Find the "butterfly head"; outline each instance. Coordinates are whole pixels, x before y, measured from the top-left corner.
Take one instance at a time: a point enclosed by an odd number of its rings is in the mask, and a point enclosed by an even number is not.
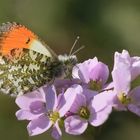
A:
[[[69,53],[69,55],[65,54],[63,55],[59,55],[58,58],[58,63],[56,63],[53,67],[52,65],[52,69],[54,76],[54,77],[58,77],[62,76],[60,77],[65,78],[71,77],[72,69],[77,63],[78,62],[77,58],[75,54],[80,51],[80,50],[84,48],[84,46],[82,46],[75,51],[73,52],[75,46],[79,39],[79,36],[77,36],[77,37],[73,44]],[[54,70],[53,68],[54,66]]]
[[[54,72],[55,76],[55,77],[59,77],[60,76],[64,78],[69,77],[71,74],[73,66],[77,63],[78,60],[77,59],[76,55],[69,55],[63,54],[65,55],[60,55],[59,54],[58,59],[60,66],[57,70],[56,68],[54,69],[58,71]]]
[[[77,59],[76,55],[69,55],[65,54],[63,55],[59,55],[58,57],[59,61],[60,61],[65,64],[68,65],[66,64],[70,65],[68,64],[75,65],[77,63]]]

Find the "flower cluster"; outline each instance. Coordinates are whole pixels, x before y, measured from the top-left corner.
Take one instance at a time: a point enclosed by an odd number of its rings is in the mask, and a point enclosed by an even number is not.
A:
[[[55,80],[53,84],[49,84],[39,88],[39,89],[16,98],[16,104],[21,108],[16,113],[18,120],[29,120],[29,123],[27,127],[30,136],[41,134],[49,129],[52,129],[51,132],[52,137],[57,140],[61,138],[62,134],[61,128],[64,127],[66,133],[74,135],[79,135],[83,133],[87,129],[89,124],[95,127],[102,125],[108,118],[113,109],[120,111],[126,111],[128,110],[140,116],[140,86],[132,88],[130,83],[137,78],[140,74],[140,57],[130,57],[129,53],[125,50],[123,50],[122,53],[115,52],[114,59],[114,65],[113,69],[111,73],[112,77],[112,81],[108,82],[109,73],[109,69],[107,65],[99,61],[96,57],[92,59],[87,60],[82,63],[77,64],[73,67],[71,79]]]

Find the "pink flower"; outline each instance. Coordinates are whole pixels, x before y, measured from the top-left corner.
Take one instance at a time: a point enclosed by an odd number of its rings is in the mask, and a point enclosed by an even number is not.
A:
[[[109,75],[109,71],[108,66],[101,62],[95,57],[95,58],[87,60],[82,63],[77,64],[73,69],[72,74],[73,78],[78,79],[84,84],[88,86],[88,88],[93,90],[96,91],[100,91],[104,86],[107,81]]]
[[[127,65],[127,67],[129,67],[131,75],[131,81],[138,77],[140,74],[140,57],[137,56],[131,57],[130,56],[128,52],[129,51],[123,50],[122,53],[115,52],[114,60],[115,58],[114,62],[115,60],[114,65],[114,69],[116,69],[116,67],[120,64],[118,63],[123,63]]]
[[[83,133],[87,128],[89,123],[94,126],[98,126],[103,124],[107,119],[112,110],[112,106],[108,105],[108,96],[105,95],[107,94],[99,94],[95,96],[94,97],[92,100],[88,100],[87,96],[84,96],[89,94],[83,94],[84,90],[80,85],[73,85],[72,87],[67,90],[67,92],[69,92],[73,94],[77,94],[77,95],[73,104],[70,109],[70,111],[71,115],[70,115],[66,118],[64,122],[65,122],[65,131],[70,134],[77,135],[79,135]]]
[[[131,89],[131,81],[135,79],[140,73],[140,59],[137,57],[130,57],[128,52],[124,50],[122,53],[120,53],[116,52],[114,58],[115,59],[114,66],[112,73],[113,84],[114,86],[113,94],[114,96],[113,105],[116,109],[121,110],[125,110],[129,109],[132,112],[140,116],[140,97],[139,93],[140,91],[140,87],[137,87],[132,90]]]
[[[32,92],[19,97],[16,100],[16,104],[21,108],[20,110],[16,112],[16,115],[19,120],[25,120],[23,119],[30,120],[30,121],[27,127],[30,137],[31,136],[40,134],[46,131],[51,127],[52,127],[52,137],[56,139],[60,139],[62,133],[60,129],[60,125],[62,120],[62,118],[68,111],[73,103],[74,100],[76,96],[75,95],[71,96],[71,93],[67,92],[67,91],[63,94],[59,94],[57,98],[57,96],[55,87],[53,85],[51,86],[46,86],[42,87],[38,90],[36,90]]]

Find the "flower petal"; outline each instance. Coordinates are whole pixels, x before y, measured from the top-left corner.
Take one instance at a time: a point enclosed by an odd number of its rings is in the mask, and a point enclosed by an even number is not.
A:
[[[87,120],[82,119],[78,116],[74,115],[75,116],[71,116],[65,119],[64,124],[65,122],[65,131],[70,134],[75,135],[79,135],[83,133],[86,129],[88,125],[88,124]]]
[[[133,112],[134,113],[139,116],[140,116],[140,106],[133,104],[129,104],[128,107],[129,111]]]
[[[138,115],[139,117],[140,115],[140,86],[139,86],[135,88],[129,93],[129,97],[131,98],[131,102],[128,106],[128,109],[132,112]]]
[[[91,114],[90,115],[89,121],[91,125],[95,126],[99,126],[103,124],[108,118],[110,113],[111,113],[112,109],[112,107],[113,106],[109,105],[107,106],[103,109],[100,111],[95,113],[93,110],[92,112],[90,108],[90,110]]]
[[[84,83],[88,83],[90,79],[90,73],[91,69],[98,63],[98,61],[96,57],[95,58],[87,60],[82,63],[78,64],[75,66],[74,67],[72,72],[73,78],[78,78],[79,79]]]
[[[83,62],[89,69],[90,72],[93,68],[94,67],[98,64],[98,60],[97,57],[92,58],[94,59],[89,59]]]
[[[128,66],[132,65],[130,64],[131,58],[128,52],[129,51],[124,50],[121,52],[123,53],[115,52],[114,59],[114,68],[116,68],[120,62],[122,62],[128,65]]]
[[[93,68],[90,72],[89,76],[91,80],[96,81],[101,81],[101,82],[103,86],[106,82],[109,76],[109,71],[108,66],[101,62],[98,62],[94,68],[93,66]]]
[[[18,119],[19,120],[31,120],[36,118],[41,115],[41,114],[45,112],[46,108],[45,110],[45,104],[40,101],[35,101],[31,103],[28,110],[24,109],[20,109],[20,110],[16,112],[16,116]]]
[[[78,113],[79,109],[84,106],[86,106],[86,101],[87,101],[85,96],[82,94],[77,94],[77,95],[70,109],[70,112],[74,113]]]
[[[134,104],[140,105],[140,86],[137,86],[137,87],[130,91],[129,95],[128,95],[131,99],[133,101],[130,101]]]
[[[129,53],[127,52],[129,51],[123,50],[122,53],[117,53],[119,52],[114,53],[116,54],[116,62],[114,66],[115,68],[117,64],[118,65],[119,62],[122,61],[130,67],[131,67],[131,80],[133,80],[138,76],[140,75],[140,57],[134,56],[135,57],[130,57]]]
[[[101,93],[96,95],[96,97],[95,95],[91,102],[90,106],[93,108],[94,108],[95,112],[98,112],[110,105],[112,106],[114,98],[115,98],[115,94],[114,96],[113,91],[105,91]]]
[[[112,82],[108,83],[103,86],[103,90],[113,90],[114,86],[114,84],[115,83]]]
[[[79,67],[78,75],[80,80],[84,83],[88,83],[90,81],[89,77],[89,73],[88,68],[87,66],[83,64],[83,65],[80,66],[82,67]]]
[[[52,125],[52,123],[47,116],[43,115],[39,117],[38,118],[31,121],[30,122],[27,127],[27,129],[29,133],[30,136],[32,136],[40,134],[48,130]]]
[[[59,140],[61,138],[62,134],[61,130],[59,126],[58,121],[54,124],[53,129],[51,134],[54,139]]]
[[[60,100],[58,108],[59,110],[60,117],[63,117],[70,109],[75,100],[75,98],[76,98],[78,93],[82,91],[82,87],[79,85],[73,85],[72,87],[68,88],[64,94],[63,93],[62,100]]]
[[[132,65],[131,70],[132,80],[136,79],[140,74],[140,57],[132,57],[131,59],[131,63]]]
[[[42,114],[38,114],[36,115],[34,114],[29,111],[23,110],[21,109],[16,112],[16,116],[18,120],[32,120],[36,118]]]
[[[98,94],[99,94],[99,92],[88,89],[84,88],[83,91],[84,96],[85,95],[87,102],[87,103],[91,101],[94,97],[95,96]]]
[[[46,107],[49,112],[51,110],[52,111],[56,109],[57,103],[57,97],[56,90],[54,86],[55,85],[50,85],[45,87],[44,86],[44,91],[46,94],[45,93],[46,97]]]
[[[43,103],[44,101],[45,103],[45,94],[41,91],[42,89],[41,88],[39,89],[29,93],[24,94],[24,95],[17,97],[15,101],[17,105],[21,108],[26,110],[30,110],[30,105],[34,102],[38,101],[39,103],[39,101]]]
[[[114,89],[119,93],[123,93],[127,94],[130,89],[131,75],[131,71],[130,67],[129,62],[127,64],[126,60],[117,53],[115,53],[114,67],[112,72],[112,76],[114,85]],[[129,61],[128,59],[127,61]]]

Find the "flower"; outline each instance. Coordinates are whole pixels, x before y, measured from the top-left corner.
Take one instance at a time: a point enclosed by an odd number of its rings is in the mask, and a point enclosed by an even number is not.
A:
[[[44,113],[45,109],[45,102],[46,104],[45,98],[45,94],[43,88],[38,88],[40,89],[33,91],[35,92],[28,93],[21,96],[19,96],[17,97],[15,103],[16,101],[16,103],[20,108],[21,109],[16,112],[16,117],[17,115],[18,120],[32,120],[40,116],[41,113]]]
[[[72,114],[70,115],[66,118],[64,122],[65,124],[65,131],[70,134],[77,135],[79,135],[83,133],[87,128],[89,123],[94,126],[98,126],[103,124],[107,119],[112,110],[112,105],[111,107],[108,103],[108,95],[107,97],[104,93],[96,95],[92,100],[88,100],[87,96],[84,96],[89,94],[83,94],[84,90],[85,89],[81,87],[83,86],[78,85],[74,85],[68,89],[67,88],[67,92],[69,92],[77,95],[74,102],[70,109],[70,111],[68,111]]]
[[[107,83],[108,78],[109,74],[109,70],[107,65],[101,62],[95,57],[92,59],[87,60],[74,66],[72,72],[72,79],[55,79],[53,85],[49,84],[42,87],[32,92],[23,95],[16,98],[16,103],[20,109],[16,113],[18,120],[26,120],[30,121],[27,127],[30,136],[38,135],[52,128],[51,134],[54,139],[59,140],[62,135],[61,127],[65,127],[65,131],[70,134],[75,135],[79,135],[83,133],[87,129],[89,124],[95,127],[102,125],[108,118],[111,112],[113,107],[119,111],[126,111],[128,110],[140,116],[140,86],[133,88],[131,86],[131,82],[135,80],[140,74],[140,57],[131,57],[127,51],[123,49],[122,53],[115,52],[114,59],[114,65],[112,73],[112,83]]]
[[[131,80],[133,80],[137,78],[140,74],[140,57],[136,56],[132,57],[130,57],[129,52],[125,50],[123,50],[122,53],[115,52],[114,59],[115,59],[114,66],[114,70],[119,64],[120,63],[124,63],[130,68],[131,76]]]
[[[52,137],[56,139],[60,139],[62,133],[60,129],[60,125],[62,124],[63,119],[62,119],[66,113],[67,113],[71,106],[75,98],[75,95],[71,96],[71,93],[67,92],[59,94],[57,98],[57,96],[55,87],[53,85],[49,86],[46,86],[42,87],[39,89],[32,92],[16,98],[16,104],[21,108],[20,110],[16,112],[16,115],[19,120],[24,120],[22,119],[30,120],[29,125],[28,123],[27,129],[29,133],[30,136],[37,135],[42,133],[46,131],[51,127],[52,127]],[[30,115],[31,113],[31,117]]]
[[[75,66],[74,67],[72,73],[73,78],[78,79],[83,83],[89,86],[88,87],[88,88],[96,91],[100,91],[103,87],[104,85],[107,81],[109,74],[109,70],[107,65],[101,62],[95,57],[95,58],[87,60],[82,63],[80,63]]]
[[[114,108],[115,108],[118,110],[125,110],[129,109],[132,112],[140,116],[140,106],[139,108],[140,102],[140,96],[139,94],[140,90],[140,86],[137,87],[131,90],[131,81],[135,79],[139,74],[140,68],[140,59],[137,58],[139,57],[130,57],[128,52],[124,50],[121,54],[117,52],[115,54],[114,59],[115,59],[113,71],[112,72],[112,76],[114,88],[113,92],[114,96],[113,103]],[[135,74],[133,73],[136,72]]]

